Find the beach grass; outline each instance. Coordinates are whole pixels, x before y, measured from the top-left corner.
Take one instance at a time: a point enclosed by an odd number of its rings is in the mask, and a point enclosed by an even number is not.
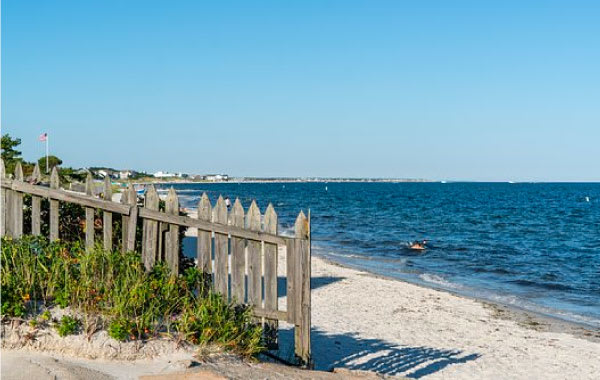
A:
[[[251,308],[232,304],[212,291],[203,274],[197,268],[188,268],[180,275],[173,275],[164,264],[158,264],[149,272],[145,271],[140,255],[134,252],[106,251],[99,246],[87,253],[82,243],[50,242],[44,238],[27,236],[18,240],[2,239],[1,268],[2,300],[1,311],[3,319],[18,318],[41,321],[48,315],[47,310],[54,307],[67,308],[74,314],[66,319],[54,322],[64,335],[71,334],[77,330],[81,320],[81,331],[95,331],[105,328],[111,337],[120,341],[153,339],[167,337],[200,345],[217,344],[230,351],[246,356],[257,355],[263,348],[262,329],[252,322]]]

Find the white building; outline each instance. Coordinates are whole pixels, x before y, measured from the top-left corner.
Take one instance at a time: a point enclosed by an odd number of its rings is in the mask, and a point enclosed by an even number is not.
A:
[[[132,174],[132,172],[128,170],[124,170],[119,172],[119,178],[122,179],[128,179]]]
[[[177,176],[176,174],[167,172],[158,171],[152,175],[157,178],[172,178]]]

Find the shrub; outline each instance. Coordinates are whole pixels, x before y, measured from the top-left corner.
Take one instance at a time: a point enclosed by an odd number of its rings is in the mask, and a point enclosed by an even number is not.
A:
[[[68,315],[64,315],[56,325],[56,329],[59,335],[59,336],[63,337],[69,335],[75,334],[80,324],[78,320]]]
[[[118,340],[145,339],[165,333],[177,336],[196,344],[217,343],[226,348],[244,355],[254,355],[262,350],[262,329],[253,323],[251,310],[247,307],[235,306],[219,295],[211,292],[205,275],[196,268],[187,268],[182,275],[173,275],[164,263],[159,263],[149,272],[145,271],[140,255],[134,252],[106,251],[98,247],[87,253],[81,243],[51,242],[41,237],[26,236],[19,240],[2,239],[0,271],[2,298],[2,316],[14,317],[36,316],[40,311],[52,306],[68,307],[88,318],[99,319],[101,324],[106,327],[110,336]],[[79,321],[63,317],[56,327],[60,334],[72,333],[78,329]],[[40,320],[48,320],[50,316],[47,310],[40,315]]]

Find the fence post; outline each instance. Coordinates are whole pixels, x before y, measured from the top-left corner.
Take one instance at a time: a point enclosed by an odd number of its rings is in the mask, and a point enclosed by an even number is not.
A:
[[[168,232],[166,233],[165,242],[165,258],[172,274],[177,275],[179,272],[179,226],[170,223]],[[179,215],[179,204],[178,197],[174,188],[170,187],[165,204],[165,210],[166,214]]]
[[[105,210],[103,210],[103,246],[106,251],[112,251],[112,213]],[[111,182],[108,173],[104,178],[103,198],[108,201],[112,201],[112,187]]]
[[[228,235],[224,234],[215,233],[215,256],[214,279],[214,287],[217,292],[223,295],[226,300],[228,297]],[[216,223],[227,225],[228,218],[226,205],[221,195],[219,197],[213,211],[213,222]]]
[[[239,303],[245,303],[245,240],[241,238],[232,237],[231,242],[231,295],[234,300]],[[232,209],[231,220],[233,226],[244,228],[244,210],[239,199],[236,199]]]
[[[59,240],[59,201],[57,200],[50,199],[50,241]],[[55,189],[59,189],[59,181],[58,170],[56,166],[54,166],[51,173],[50,180],[50,188]]]
[[[14,191],[12,195],[12,200],[13,220],[14,224],[13,229],[13,236],[16,238],[20,238],[23,233],[23,193],[16,191]],[[21,162],[20,161],[16,163],[14,174],[14,181],[19,182],[23,182],[23,174]]]
[[[265,302],[265,309],[268,311],[278,311],[277,279],[277,264],[278,258],[277,245],[264,242],[264,270]],[[269,204],[265,212],[264,219],[264,232],[276,235],[278,231],[277,224],[277,215],[272,205],[273,204]],[[278,322],[276,318],[275,320],[268,320],[265,326],[267,346],[273,349],[277,348],[277,338]]]
[[[295,325],[295,353],[303,365],[310,366],[310,319],[311,313],[310,290],[311,275],[310,258],[310,246],[309,237],[310,233],[308,220],[302,211],[296,219],[295,228],[294,253],[293,259],[295,272],[292,279],[295,283],[295,300],[294,304],[296,316]]]
[[[197,230],[197,265],[205,275],[207,279],[211,278],[212,268],[212,241],[211,232],[205,231]],[[211,221],[212,207],[209,199],[206,193],[203,193],[198,205],[198,212],[197,219],[209,222]]]
[[[0,187],[0,236],[5,236],[6,232],[6,219],[9,214],[6,209],[7,208],[7,204],[6,200],[7,192],[3,187]],[[5,168],[4,161],[0,158],[0,181],[3,181],[5,178]]]
[[[127,218],[126,234],[123,237],[123,244],[125,251],[135,251],[135,244],[137,229],[137,218],[138,214],[137,199],[137,194],[132,184],[129,184],[127,191],[126,190],[128,203],[131,207],[129,216]],[[123,225],[125,228],[125,220],[123,220]]]
[[[34,195],[32,195],[32,200],[31,227],[32,235],[36,236],[41,234],[41,197]],[[41,174],[38,162],[36,163],[32,175],[32,183],[36,184],[41,181]]]
[[[85,233],[85,237],[86,249],[88,252],[92,250],[94,246],[95,234],[95,212],[94,208],[86,207],[85,210],[85,219],[86,217],[85,226],[86,230]],[[92,173],[88,172],[85,185],[85,194],[91,197],[93,196],[93,182]]]
[[[261,242],[250,240],[247,241],[248,263],[248,303],[259,308],[262,307],[262,271]],[[246,215],[246,228],[255,231],[261,231],[261,213],[255,201],[253,200]]]
[[[150,271],[153,267],[156,261],[157,251],[157,244],[158,222],[148,219],[144,219],[143,224],[142,256],[145,267],[147,271]],[[153,185],[150,185],[145,194],[144,207],[150,210],[158,211],[159,206],[159,197]]]

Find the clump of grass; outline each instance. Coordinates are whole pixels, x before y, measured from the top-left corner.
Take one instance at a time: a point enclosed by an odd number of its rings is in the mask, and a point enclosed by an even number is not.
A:
[[[248,356],[255,355],[263,349],[261,338],[263,330],[252,322],[250,309],[229,303],[219,295],[211,292],[204,274],[195,268],[187,268],[182,275],[173,275],[164,264],[157,264],[151,272],[146,272],[139,254],[104,251],[99,247],[87,253],[81,243],[50,242],[44,238],[27,236],[19,240],[2,239],[1,270],[2,316],[14,317],[37,316],[42,309],[55,306],[67,307],[83,316],[83,331],[89,331],[88,320],[107,329],[110,336],[120,341],[152,338],[167,334],[197,344],[216,343],[232,351]],[[77,323],[72,331],[73,321],[61,319],[60,325],[65,333],[80,330]],[[40,316],[40,321],[49,320],[49,314],[46,310]]]
[[[76,319],[68,315],[64,315],[58,322],[55,327],[60,337],[64,337],[68,335],[72,335],[76,333],[80,324],[79,320]]]

